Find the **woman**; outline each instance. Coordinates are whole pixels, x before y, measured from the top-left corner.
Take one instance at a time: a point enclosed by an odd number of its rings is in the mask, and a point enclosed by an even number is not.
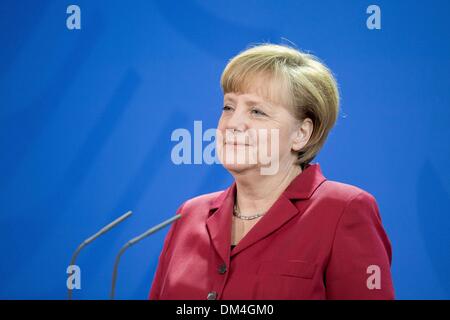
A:
[[[377,203],[371,194],[355,186],[327,180],[322,173],[319,163],[311,163],[323,145],[337,118],[339,107],[339,97],[336,83],[330,71],[316,57],[282,45],[264,44],[249,48],[232,59],[225,68],[221,78],[224,100],[223,112],[219,121],[216,142],[219,159],[235,180],[227,190],[199,196],[184,202],[178,210],[183,217],[172,225],[165,240],[150,293],[149,299],[394,299],[394,291],[390,272],[391,256],[391,245],[382,225]]]

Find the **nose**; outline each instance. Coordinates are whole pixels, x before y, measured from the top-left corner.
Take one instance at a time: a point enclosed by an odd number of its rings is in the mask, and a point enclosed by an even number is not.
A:
[[[225,140],[227,143],[238,144],[250,144],[249,140],[247,136],[250,125],[249,120],[247,116],[245,110],[240,111],[238,107],[228,118],[224,125],[225,133]]]
[[[244,112],[240,112],[236,109],[228,120],[226,124],[226,129],[241,132],[245,132],[248,128],[248,120],[245,115]]]

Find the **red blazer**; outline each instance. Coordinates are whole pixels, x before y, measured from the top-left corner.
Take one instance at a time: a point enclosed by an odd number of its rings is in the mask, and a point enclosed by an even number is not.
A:
[[[391,244],[383,228],[376,200],[371,194],[354,186],[328,180],[323,176],[319,164],[315,163],[307,166],[291,183],[270,209],[231,251],[231,224],[236,186],[234,182],[227,190],[203,195],[186,201],[177,211],[183,215],[171,227],[166,237],[149,295],[149,299],[256,299],[394,299],[394,290],[390,272],[391,258]]]

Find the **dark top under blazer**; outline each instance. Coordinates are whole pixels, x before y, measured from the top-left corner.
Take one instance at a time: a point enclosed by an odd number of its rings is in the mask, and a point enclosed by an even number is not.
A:
[[[350,299],[394,299],[394,291],[390,269],[392,255],[390,242],[383,228],[378,206],[374,197],[369,193],[355,186],[328,180],[323,176],[319,163],[309,165],[294,179],[269,210],[240,241],[235,248],[231,250],[231,222],[236,190],[235,182],[226,190],[199,196],[183,203],[178,210],[182,217],[171,225],[165,240],[149,295],[150,299]]]

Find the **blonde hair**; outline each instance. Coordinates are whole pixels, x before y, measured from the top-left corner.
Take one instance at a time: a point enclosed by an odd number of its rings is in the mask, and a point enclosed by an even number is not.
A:
[[[313,131],[308,142],[298,153],[298,164],[303,166],[313,160],[325,142],[328,134],[336,122],[339,110],[339,94],[336,81],[331,71],[315,56],[285,45],[278,45],[265,43],[253,46],[241,52],[230,60],[224,70],[221,77],[221,85],[224,94],[232,92],[237,93],[246,93],[254,78],[262,75],[267,76],[277,85],[285,86],[290,94],[287,102],[292,109],[296,118],[301,121],[307,118],[311,119],[313,123]],[[268,96],[274,97],[274,92],[269,92]]]

